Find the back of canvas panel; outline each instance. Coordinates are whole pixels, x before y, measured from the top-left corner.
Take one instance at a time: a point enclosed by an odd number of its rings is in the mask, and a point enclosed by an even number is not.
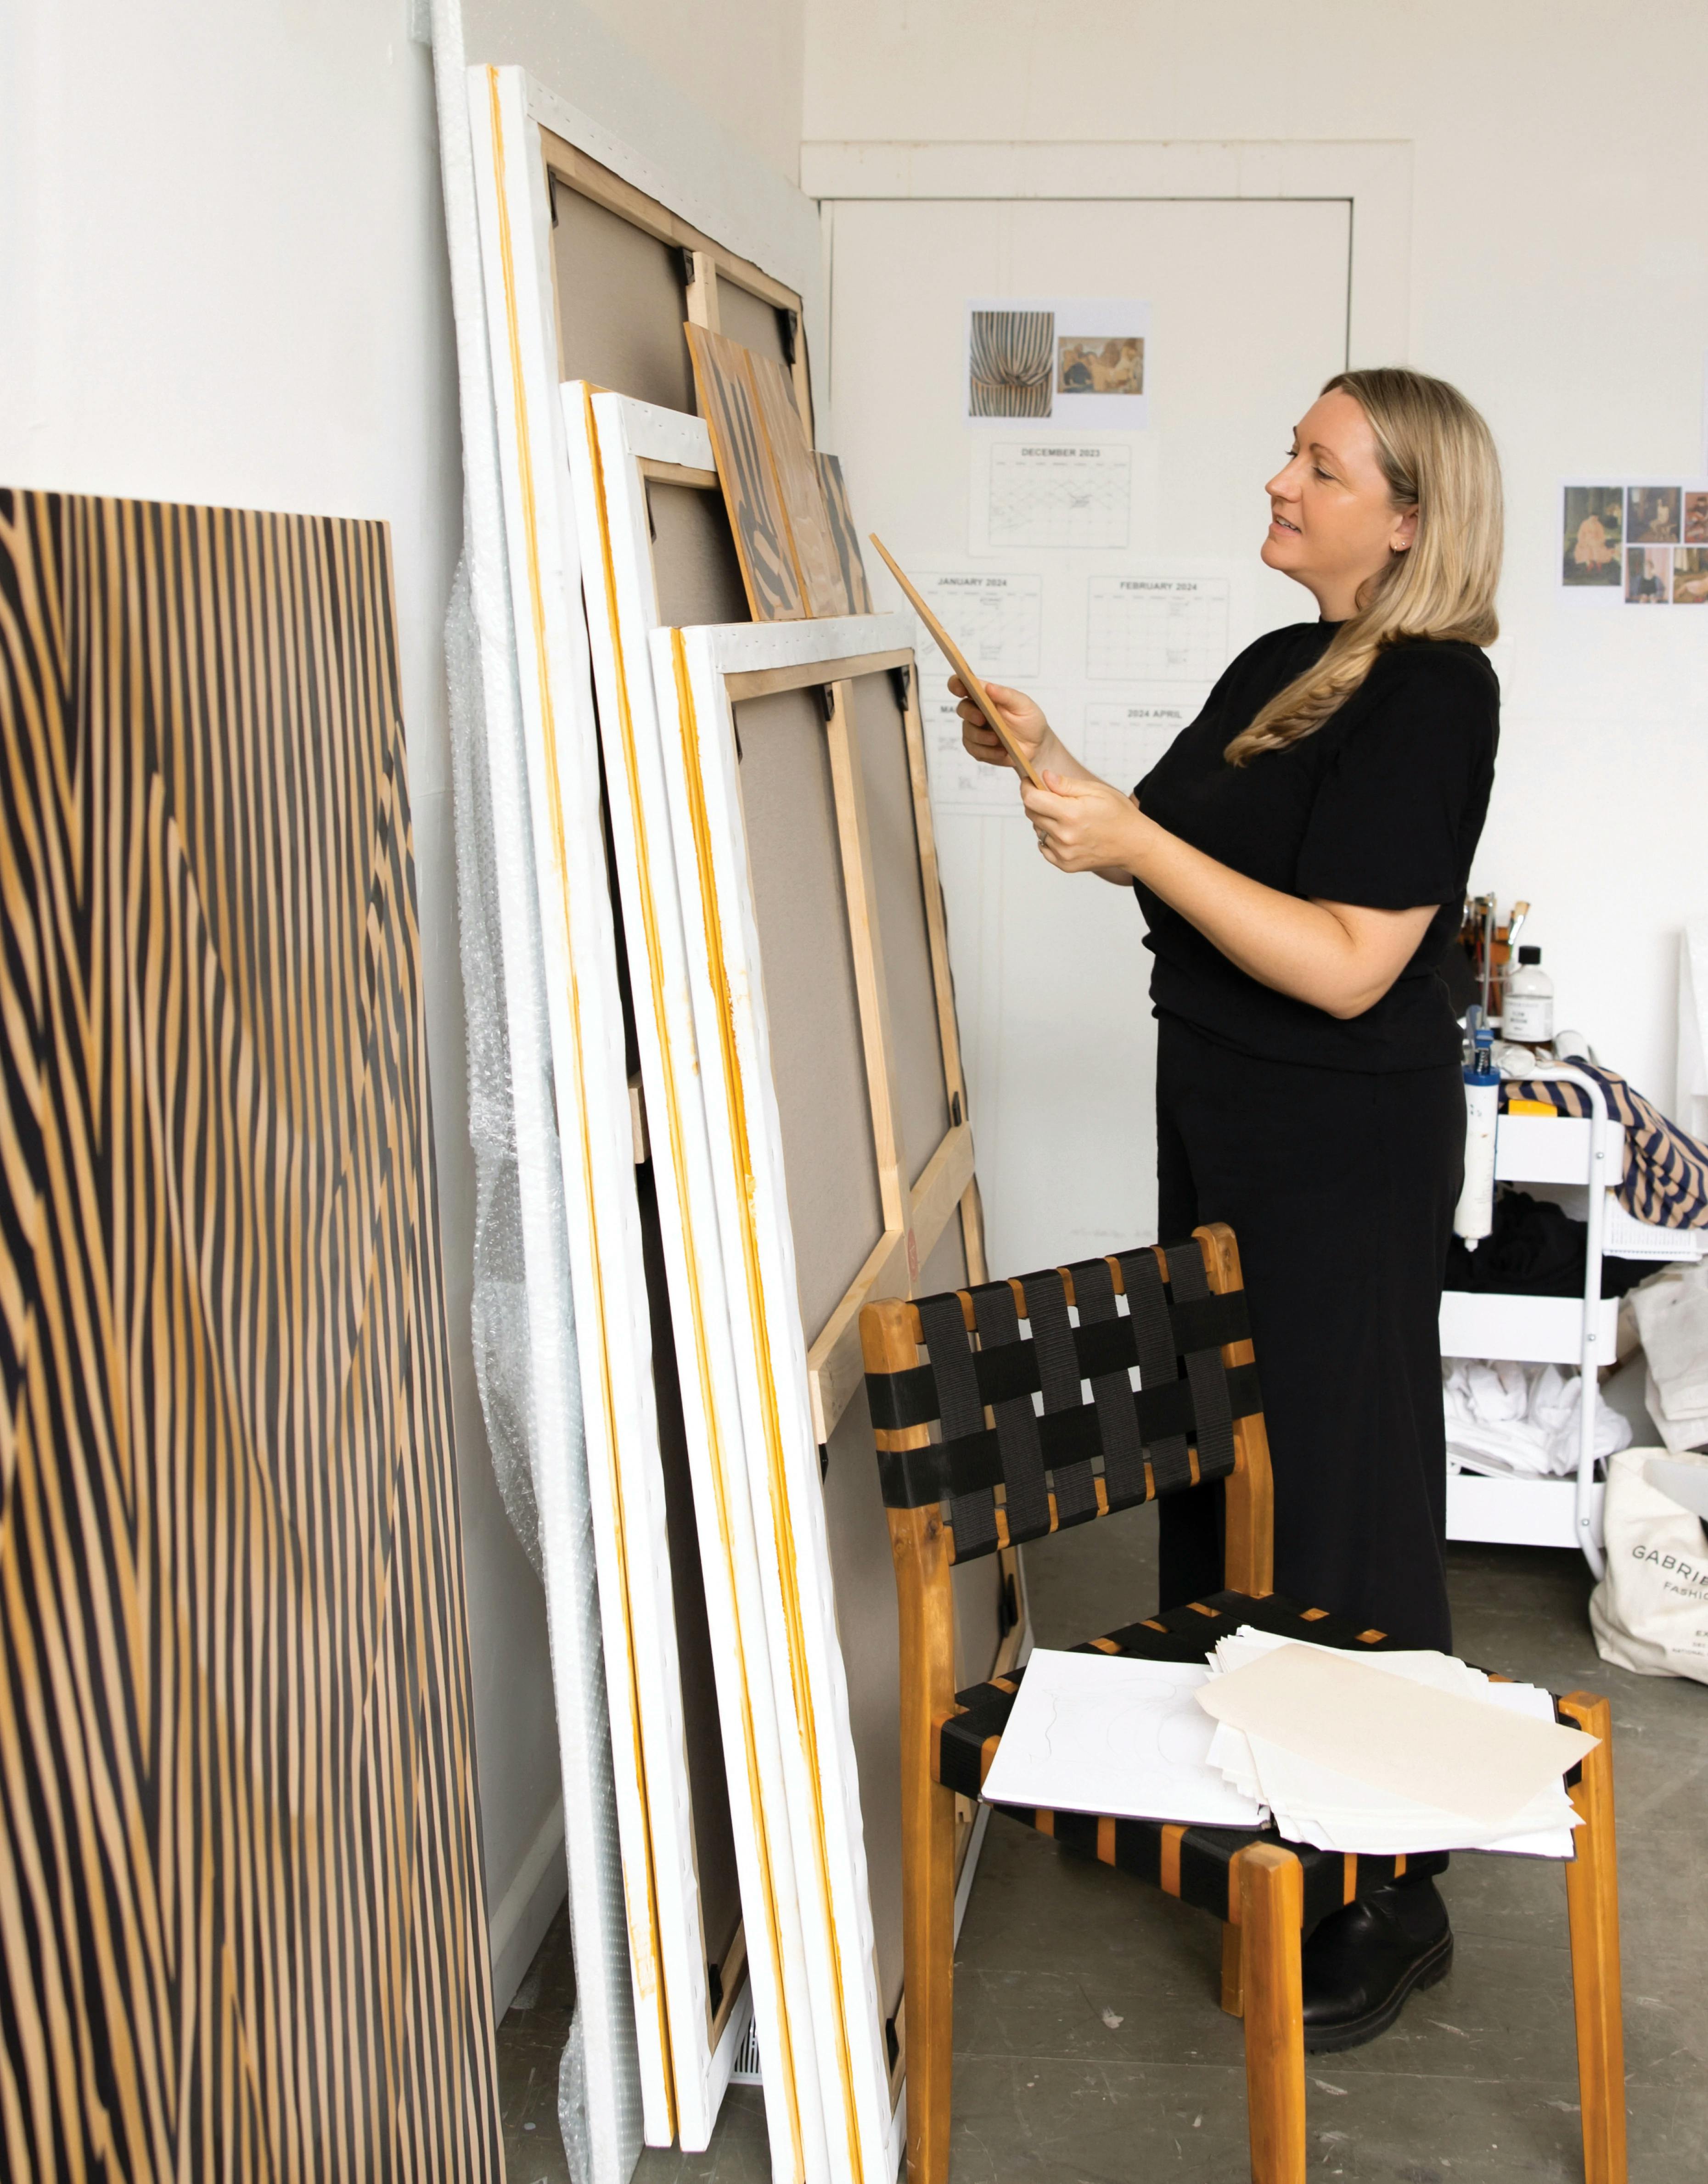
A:
[[[818,690],[809,687],[749,699],[735,707],[743,811],[763,972],[772,1071],[780,1121],[802,1325],[809,1347],[855,1279],[884,1228],[831,771]]]
[[[887,991],[899,1129],[906,1154],[906,1177],[910,1185],[916,1181],[952,1126],[936,994],[934,984],[905,725],[894,677],[883,671],[857,677],[852,684],[854,727],[861,756],[868,830]]]
[[[714,2047],[740,1980],[741,1913],[732,1822],[656,1197],[648,1165],[636,1175],[653,1338],[654,1373],[702,1943],[709,1983],[707,2042]],[[552,250],[561,372],[675,409],[692,410],[692,383],[683,324],[685,309],[682,253],[558,179],[552,183]],[[662,571],[684,620],[745,618],[738,571],[730,593],[734,554],[719,493],[660,481],[649,488],[654,531],[667,548]]]
[[[719,491],[656,479],[649,481],[646,489],[660,623],[671,627],[745,621],[750,618],[745,588],[723,495]]]
[[[682,252],[562,182],[554,179],[552,252],[557,301],[560,376],[564,380],[580,379],[671,409],[691,412],[695,406],[689,353],[682,329],[686,313]]]
[[[1349,239],[1345,202],[838,202],[834,208],[831,401],[853,505],[913,571],[1025,577],[980,671],[1036,693],[1071,748],[1129,788],[1203,700],[1225,660],[1264,629],[1315,616],[1310,598],[1256,562],[1267,516],[1262,485],[1281,465],[1294,423],[1345,357]],[[1104,1251],[1154,1234],[1153,1030],[1141,918],[1130,894],[1089,877],[1066,878],[1042,863],[1009,784],[974,805],[933,750],[933,801],[992,1273],[1002,1273]],[[1145,430],[1079,434],[1050,422],[965,421],[966,306],[974,298],[1127,298],[1149,304]],[[1080,547],[1024,541],[1061,535],[991,483],[992,448],[1072,443],[1077,437],[1104,445],[1126,494],[1097,535],[1125,543]],[[1123,644],[1125,599],[1110,581],[1175,571],[1201,580],[1190,656]],[[922,632],[920,653],[927,743],[948,736],[941,660]],[[901,603],[880,571],[879,606]]]

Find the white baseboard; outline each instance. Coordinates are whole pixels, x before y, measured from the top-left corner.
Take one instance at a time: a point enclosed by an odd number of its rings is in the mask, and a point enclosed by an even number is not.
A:
[[[491,1913],[489,1933],[495,2019],[503,2017],[567,1892],[563,1804],[561,1797],[551,1808],[505,1892]]]

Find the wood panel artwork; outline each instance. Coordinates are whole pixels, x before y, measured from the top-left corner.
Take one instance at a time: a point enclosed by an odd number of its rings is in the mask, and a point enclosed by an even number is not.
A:
[[[853,612],[819,474],[784,369],[777,359],[748,350],[746,359],[809,616],[816,619]]]
[[[838,517],[829,504],[822,465],[811,447],[788,376],[780,364],[691,321],[686,327],[701,410],[709,430],[754,620],[762,621],[826,618],[869,610],[869,599],[843,491],[839,512],[848,538],[839,535]]]
[[[868,615],[874,610],[840,457],[818,451],[814,457],[840,564],[847,603],[846,612]]]
[[[807,618],[810,608],[789,532],[787,515],[760,414],[758,398],[746,367],[748,351],[691,321],[687,328],[700,409],[707,424],[753,619],[765,623]]]
[[[489,2179],[502,2172],[418,938],[388,536],[376,523],[0,492],[0,872],[5,889],[0,1197],[0,2172],[10,2177]]]

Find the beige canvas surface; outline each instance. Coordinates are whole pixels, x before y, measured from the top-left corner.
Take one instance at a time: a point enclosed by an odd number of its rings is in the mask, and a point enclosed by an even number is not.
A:
[[[825,1516],[859,1780],[880,1993],[885,2015],[893,2015],[902,1986],[899,1638],[895,1576],[864,1388],[857,1392],[832,1435],[824,1481]]]
[[[558,181],[553,192],[556,221],[551,238],[558,319],[561,377],[583,380],[672,409],[689,411],[694,406],[691,369],[683,329],[684,293],[679,252]]]
[[[910,1184],[915,1181],[951,1128],[941,1033],[931,963],[902,710],[890,676],[880,672],[857,677],[852,685],[854,721],[860,749],[873,871],[877,895],[895,1061],[899,1119]]]
[[[748,620],[747,599],[723,497],[720,492],[654,480],[645,488],[653,537],[653,560],[660,621],[671,627]]]
[[[748,349],[786,367],[781,322],[776,308],[738,286],[733,280],[721,276],[718,282],[718,322],[721,333]]]
[[[743,811],[762,965],[773,1075],[779,1113],[801,1317],[808,1344],[817,1336],[882,1234],[883,1223],[829,755],[817,690],[804,688],[749,700],[735,706]]]

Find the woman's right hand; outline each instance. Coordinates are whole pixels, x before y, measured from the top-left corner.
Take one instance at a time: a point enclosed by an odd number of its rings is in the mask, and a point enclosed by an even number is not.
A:
[[[1013,740],[1036,770],[1041,771],[1041,754],[1053,739],[1049,722],[1038,705],[1022,691],[989,682],[984,687],[998,708]],[[963,723],[963,745],[968,754],[985,764],[1013,768],[1013,760],[957,677],[949,678],[948,691],[962,701],[957,710]]]

